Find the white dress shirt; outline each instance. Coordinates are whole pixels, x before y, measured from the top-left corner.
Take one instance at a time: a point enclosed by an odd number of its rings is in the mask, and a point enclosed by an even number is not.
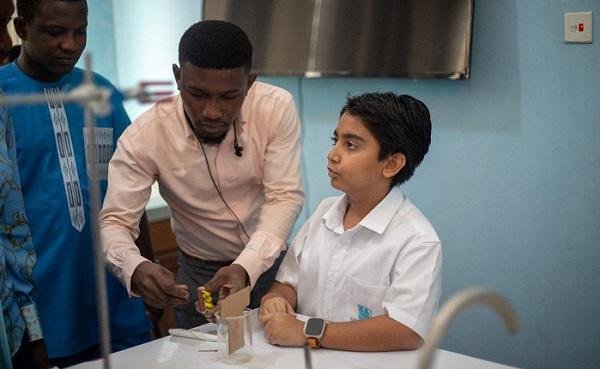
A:
[[[297,291],[298,313],[333,321],[345,321],[368,318],[387,313],[389,317],[405,325],[423,337],[437,307],[440,294],[440,280],[442,256],[441,243],[431,224],[419,210],[403,195],[398,187],[394,187],[382,201],[356,226],[348,230],[343,229],[343,220],[347,205],[347,195],[323,200],[312,216],[304,225],[292,243],[278,273],[277,280],[292,285]]]

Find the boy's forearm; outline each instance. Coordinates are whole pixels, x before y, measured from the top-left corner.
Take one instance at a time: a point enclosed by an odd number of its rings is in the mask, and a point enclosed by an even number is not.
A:
[[[423,342],[422,338],[412,330],[404,325],[386,316],[380,316],[369,319],[345,322],[332,322],[328,323],[324,334],[321,340],[321,346],[325,348],[353,351],[383,351],[406,350],[413,350],[419,348]]]
[[[296,290],[291,286],[287,284],[278,281],[274,281],[273,285],[271,287],[267,293],[262,297],[261,301],[261,305],[267,300],[274,297],[281,297],[285,299],[294,309],[296,309],[297,297]]]

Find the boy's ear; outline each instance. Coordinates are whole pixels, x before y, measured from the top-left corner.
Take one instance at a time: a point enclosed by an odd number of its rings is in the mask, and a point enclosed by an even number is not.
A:
[[[402,170],[406,164],[406,158],[404,154],[398,152],[391,155],[386,159],[386,163],[383,169],[383,173],[384,177],[388,178],[392,178]]]

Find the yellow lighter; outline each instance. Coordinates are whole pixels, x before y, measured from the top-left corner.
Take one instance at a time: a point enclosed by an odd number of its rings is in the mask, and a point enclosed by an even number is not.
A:
[[[214,307],[212,299],[212,295],[210,291],[206,290],[202,290],[201,292],[204,303],[204,306],[206,310],[210,310],[215,308]]]

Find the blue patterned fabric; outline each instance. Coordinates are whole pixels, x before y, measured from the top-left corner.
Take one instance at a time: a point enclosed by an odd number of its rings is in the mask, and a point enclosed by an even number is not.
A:
[[[7,110],[0,106],[0,297],[6,335],[11,356],[18,350],[27,326],[23,313],[26,312],[29,324],[35,324],[34,330],[39,331],[39,322],[32,297],[33,293],[33,269],[36,264],[36,257],[25,213],[16,165],[16,154],[14,142],[14,134],[11,121]]]

